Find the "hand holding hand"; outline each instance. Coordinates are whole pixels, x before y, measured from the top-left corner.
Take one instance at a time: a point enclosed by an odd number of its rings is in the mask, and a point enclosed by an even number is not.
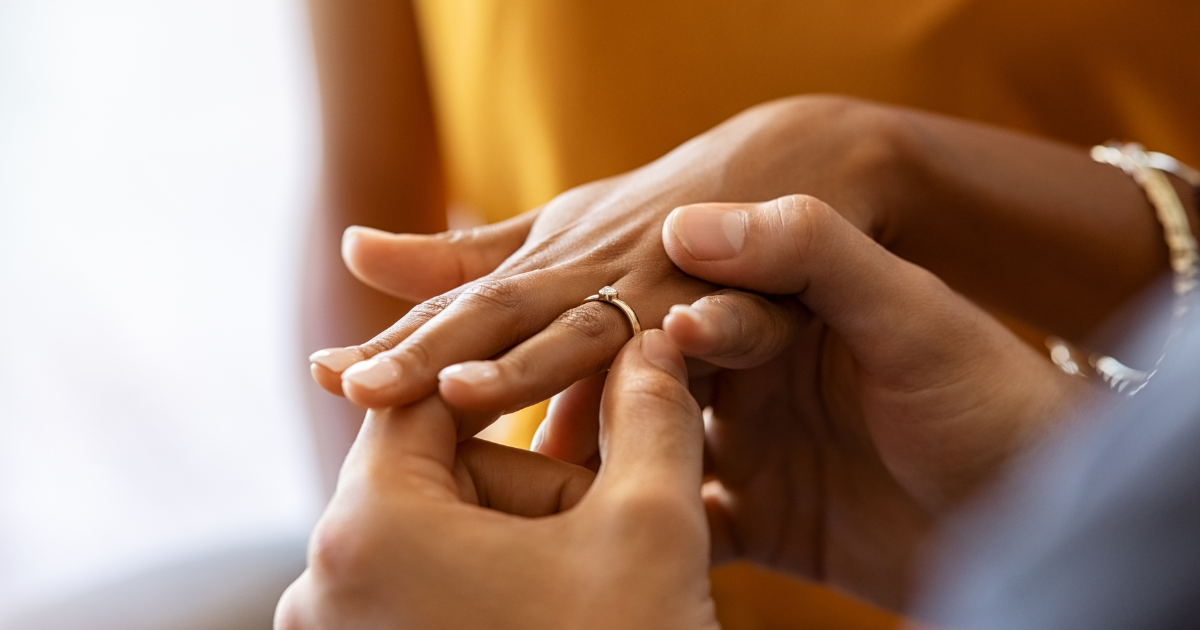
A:
[[[701,413],[684,386],[686,378],[682,357],[661,331],[647,331],[628,343],[613,364],[600,413],[601,450],[605,461],[594,480],[591,471],[534,454],[476,440],[457,445],[455,418],[436,396],[407,407],[371,412],[343,469],[336,494],[312,536],[309,568],[285,593],[276,616],[278,630],[353,628],[610,628],[717,629],[707,578],[709,541],[700,495],[702,440]]]
[[[708,458],[713,479],[705,488],[715,559],[745,558],[831,584],[892,609],[902,608],[909,590],[914,558],[924,534],[945,514],[1080,398],[1086,385],[1060,372],[989,316],[926,271],[889,253],[818,199],[796,195],[761,204],[703,204],[678,208],[667,219],[662,235],[667,252],[682,270],[711,282],[760,292],[774,297],[732,290],[672,309],[662,325],[686,354],[729,369],[693,371],[692,390],[711,413],[706,422]],[[594,454],[595,383],[583,382],[566,391],[553,406],[536,449],[575,462],[587,462]]]
[[[409,404],[439,387],[444,400],[458,408],[494,413],[534,403],[607,366],[628,335],[628,327],[615,308],[579,302],[605,285],[615,286],[648,327],[660,326],[671,304],[690,303],[717,290],[715,285],[678,272],[657,237],[663,220],[673,208],[691,203],[772,199],[795,193],[812,194],[832,204],[849,223],[904,258],[927,268],[974,300],[1074,340],[1166,267],[1165,248],[1143,194],[1120,170],[1092,162],[1080,149],[982,125],[838,97],[798,97],[753,108],[687,143],[661,159],[630,173],[570,190],[534,212],[495,226],[428,237],[355,230],[345,239],[346,262],[359,278],[393,295],[424,303],[367,344],[314,354],[313,376],[327,389],[370,407]],[[468,436],[490,421],[486,413],[466,426]]]
[[[459,409],[496,412],[515,409],[547,398],[574,382],[605,369],[631,334],[623,316],[610,306],[580,302],[610,284],[635,308],[645,328],[658,327],[672,304],[692,301],[718,288],[681,273],[666,256],[659,235],[662,222],[674,207],[693,202],[773,198],[796,189],[819,192],[836,201],[864,230],[873,228],[876,192],[896,190],[888,181],[886,134],[875,130],[888,124],[883,108],[832,97],[761,106],[726,122],[641,169],[569,190],[535,211],[492,226],[431,236],[395,235],[360,228],[347,232],[343,252],[348,266],[360,279],[394,296],[421,303],[394,326],[363,345],[315,353],[313,375],[326,389],[370,408],[408,404],[439,388],[444,401]],[[489,420],[485,415],[464,434],[472,435]]]

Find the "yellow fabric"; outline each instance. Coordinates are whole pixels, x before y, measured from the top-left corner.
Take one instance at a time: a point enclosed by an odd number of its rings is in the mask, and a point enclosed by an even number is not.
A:
[[[641,165],[746,107],[779,96],[819,92],[841,93],[948,113],[1089,144],[1116,137],[1132,139],[1194,163],[1200,160],[1200,116],[1195,115],[1200,77],[1200,48],[1194,45],[1200,4],[1165,0],[1067,2],[1043,0],[418,0],[418,13],[452,195],[494,221],[541,204],[566,188]]]
[[[1195,45],[1200,3],[1159,0],[1066,2],[1058,0],[417,0],[418,16],[452,199],[496,221],[539,205],[569,187],[640,166],[744,108],[769,99],[794,94],[828,92],[917,107],[1033,132],[1085,145],[1113,138],[1135,140],[1193,163],[1200,163],[1200,47]],[[843,607],[813,605],[813,589],[743,569],[714,573],[714,590],[727,628],[842,627],[855,616]],[[508,424],[510,443],[526,445],[540,416],[529,411]],[[862,627],[890,627],[894,619],[871,615]]]

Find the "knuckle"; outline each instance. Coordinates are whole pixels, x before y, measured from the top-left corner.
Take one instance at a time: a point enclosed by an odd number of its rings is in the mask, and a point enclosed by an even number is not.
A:
[[[447,294],[438,296],[425,301],[412,307],[406,317],[413,320],[422,321],[427,321],[431,319],[442,312],[454,302],[455,296]]]
[[[515,284],[506,280],[488,279],[475,282],[464,291],[457,300],[469,308],[479,308],[509,310],[518,308],[522,301],[519,289]]]
[[[309,566],[315,580],[324,586],[339,590],[354,583],[357,577],[365,574],[373,556],[371,550],[370,536],[352,521],[334,521],[323,519],[314,530],[309,546]]]
[[[809,258],[813,252],[820,235],[827,232],[835,219],[834,212],[830,207],[814,197],[806,195],[790,195],[773,201],[770,209],[773,214],[773,222],[783,228],[782,233],[788,234],[795,261],[801,262]]]
[[[582,337],[591,338],[601,338],[612,334],[616,314],[614,309],[608,305],[589,303],[566,311],[555,320],[555,324],[567,328]]]
[[[765,297],[755,294],[750,294],[734,290],[724,290],[705,299],[705,303],[715,310],[721,324],[719,328],[724,334],[725,350],[734,352],[734,356],[750,352],[754,345],[753,341],[761,339],[772,331],[775,320],[768,315],[772,304]]]
[[[688,418],[699,415],[700,411],[695,401],[685,387],[666,372],[656,372],[652,374],[644,374],[622,384],[621,391],[636,401],[639,408],[653,408],[673,418]]]
[[[432,358],[431,352],[427,341],[418,336],[409,338],[400,346],[395,350],[395,357],[403,363],[407,365],[414,365],[425,366],[430,365]]]
[[[394,349],[405,343],[413,332],[447,309],[455,300],[456,294],[446,294],[435,297],[413,306],[403,318],[386,331],[359,347],[367,359]],[[416,343],[410,341],[405,347],[409,352]],[[423,357],[422,348],[414,353]]]

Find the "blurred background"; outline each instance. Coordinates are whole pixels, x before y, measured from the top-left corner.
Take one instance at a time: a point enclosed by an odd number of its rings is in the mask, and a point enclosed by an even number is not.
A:
[[[0,0],[0,358],[0,627],[19,627],[15,620],[32,610],[54,610],[174,564],[200,562],[238,548],[278,550],[273,584],[302,567],[303,540],[318,511],[319,492],[300,389],[309,385],[297,331],[301,233],[314,196],[319,131],[310,39],[304,5],[293,0]]]

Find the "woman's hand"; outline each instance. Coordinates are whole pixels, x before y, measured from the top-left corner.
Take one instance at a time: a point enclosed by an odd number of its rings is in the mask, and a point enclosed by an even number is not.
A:
[[[670,305],[694,301],[717,287],[680,273],[669,260],[657,235],[664,218],[675,207],[697,202],[764,200],[799,192],[825,198],[853,225],[902,257],[926,267],[970,298],[1075,340],[1166,266],[1165,250],[1152,214],[1139,188],[1118,169],[1092,162],[1084,151],[1014,133],[907,110],[830,97],[804,97],[757,107],[702,135],[645,168],[569,191],[539,210],[496,226],[432,237],[397,236],[366,230],[350,231],[344,244],[347,263],[361,279],[391,294],[411,300],[427,300],[389,330],[365,345],[314,354],[313,374],[326,388],[367,406],[406,405],[439,387],[444,400],[457,408],[498,412],[534,403],[605,367],[630,333],[623,316],[609,305],[579,303],[605,285],[613,285],[649,328],[660,325]]]
[[[606,628],[717,629],[707,575],[709,541],[700,493],[703,439],[700,411],[684,386],[687,378],[682,358],[662,331],[647,331],[628,343],[613,364],[599,419],[604,463],[597,474],[535,454],[476,440],[458,444],[454,416],[435,395],[408,407],[370,413],[343,469],[335,495],[312,536],[309,568],[284,594],[275,617],[278,630],[398,628]]]
[[[669,217],[661,235],[668,253],[683,271],[708,281],[776,296],[729,291],[672,310],[663,327],[686,354],[730,369],[693,371],[693,392],[712,413],[706,420],[708,459],[712,481],[704,486],[716,560],[744,558],[830,584],[887,607],[901,610],[908,595],[915,554],[930,526],[1081,399],[1087,385],[1059,371],[979,309],[928,272],[889,253],[819,200],[797,195],[762,204],[705,204],[679,208]],[[594,459],[596,384],[584,380],[557,398],[535,444],[538,451],[581,464]]]
[[[447,403],[464,410],[510,410],[545,399],[575,381],[603,370],[630,335],[629,326],[620,312],[608,305],[581,302],[607,284],[617,288],[622,298],[635,307],[644,327],[658,327],[672,304],[690,302],[717,288],[679,272],[664,253],[659,236],[662,220],[676,206],[695,202],[774,198],[796,189],[819,192],[838,202],[861,229],[873,231],[879,195],[893,195],[888,109],[844,99],[825,98],[767,105],[738,116],[644,168],[569,191],[535,211],[497,225],[429,237],[352,229],[344,241],[345,262],[360,279],[390,294],[414,301],[426,300],[393,327],[364,345],[314,354],[313,376],[327,389],[370,408],[408,403],[427,395],[438,386]]]

